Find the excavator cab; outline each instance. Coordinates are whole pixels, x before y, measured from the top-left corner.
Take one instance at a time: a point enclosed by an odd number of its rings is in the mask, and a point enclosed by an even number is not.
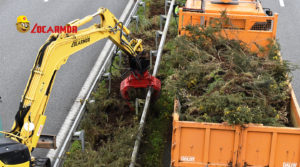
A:
[[[31,158],[31,156],[28,149],[26,145],[22,144],[11,139],[3,136],[1,136],[0,139],[0,166],[4,166],[5,165],[9,167],[9,166],[20,167],[29,166]]]

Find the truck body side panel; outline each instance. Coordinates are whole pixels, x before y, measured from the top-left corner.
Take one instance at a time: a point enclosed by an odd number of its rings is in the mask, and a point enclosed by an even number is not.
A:
[[[274,16],[263,16],[247,15],[243,15],[227,14],[229,21],[228,25],[223,25],[222,24],[223,28],[221,32],[221,35],[230,39],[242,40],[243,42],[247,43],[249,48],[253,51],[259,50],[257,44],[261,46],[265,47],[270,44],[270,41],[274,40],[276,36],[278,14],[274,14]],[[205,13],[189,11],[185,11],[181,8],[179,12],[179,24],[178,29],[179,35],[183,35],[187,34],[185,27],[189,25],[200,25],[204,27],[209,26],[209,25],[213,26],[214,19],[222,17],[221,16],[220,12],[216,13]]]
[[[300,128],[276,127],[272,127],[252,124],[248,124],[243,126],[233,126],[225,124],[211,123],[205,123],[173,120],[173,135],[171,155],[171,163],[173,167],[216,166],[261,166],[278,167],[286,165],[291,166],[297,164],[296,167],[300,164]]]
[[[203,166],[209,164],[209,166],[230,166],[237,158],[237,152],[239,139],[239,135],[240,131],[238,126],[234,127],[229,125],[218,124],[208,123],[199,123],[183,121],[173,121],[173,139],[172,156],[172,160],[175,160],[174,163],[175,166],[186,166],[183,164],[188,164],[188,166],[198,165]]]
[[[240,145],[241,151],[240,149],[241,154],[238,160],[240,165],[245,166],[264,166],[275,167],[286,166],[283,164],[290,164],[287,166],[294,164],[300,164],[300,129],[298,128],[273,127],[251,125],[242,130],[241,141]]]
[[[291,94],[290,111],[291,121],[294,127],[273,127],[256,124],[237,125],[235,126],[224,123],[214,123],[181,121],[179,120],[180,104],[178,100],[174,101],[173,126],[171,157],[171,167],[206,167],[210,166],[217,167],[225,166],[250,167],[299,167],[300,163],[300,108],[291,84],[290,85]],[[213,22],[221,17],[221,12],[226,9],[226,19],[230,20],[226,23],[221,22],[222,28],[220,32],[222,36],[231,39],[242,40],[253,51],[260,49],[257,44],[265,48],[272,41],[276,39],[277,24],[278,14],[264,12],[259,2],[255,0],[246,0],[235,5],[216,3],[213,4],[212,1],[192,0],[187,0],[186,7],[180,8],[178,30],[179,35],[188,35],[189,33],[185,28],[189,25],[199,25],[203,28],[217,25]],[[247,10],[242,10],[242,8],[247,8]],[[203,1],[205,5],[201,4]]]
[[[290,103],[291,107],[290,105],[291,111],[291,119],[293,123],[294,126],[296,127],[300,127],[300,109],[296,96],[292,87],[290,83],[291,95],[291,105]]]

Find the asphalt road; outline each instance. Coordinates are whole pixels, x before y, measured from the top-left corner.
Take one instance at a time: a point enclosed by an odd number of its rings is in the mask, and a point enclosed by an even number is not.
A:
[[[284,60],[288,60],[293,64],[300,66],[300,28],[299,30],[300,24],[300,0],[262,0],[263,6],[269,8],[273,10],[273,12],[279,13],[277,35],[277,37],[281,46],[281,53]],[[299,103],[300,97],[300,69],[293,72],[293,77],[292,84]],[[283,2],[284,6],[281,6]]]
[[[28,32],[24,34],[17,31],[15,24],[19,15],[26,15],[31,24],[31,29],[35,24],[49,26],[64,25],[69,22],[78,18],[82,18],[87,15],[95,13],[99,7],[103,7],[107,8],[119,18],[129,0],[78,0],[74,1],[66,0],[14,0],[0,0],[0,15],[1,19],[0,38],[0,95],[2,98],[2,102],[0,102],[0,116],[4,130],[10,130],[13,123],[15,114],[18,108],[20,99],[28,79],[39,48],[44,44],[49,34],[32,34]],[[91,46],[71,56],[68,61],[58,72],[47,108],[46,112],[47,118],[43,134],[57,134],[70,108],[78,94],[83,84],[105,44],[106,40],[102,40]],[[46,151],[39,150],[34,154],[40,154],[45,155]],[[93,21],[90,25],[96,21]]]

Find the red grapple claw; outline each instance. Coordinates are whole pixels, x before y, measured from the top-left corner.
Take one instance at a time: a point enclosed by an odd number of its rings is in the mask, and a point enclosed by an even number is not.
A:
[[[121,82],[120,89],[122,97],[127,100],[131,100],[129,96],[128,90],[131,88],[137,89],[135,88],[145,88],[152,87],[154,91],[153,94],[153,98],[156,98],[159,94],[161,88],[161,84],[160,80],[155,77],[154,77],[147,71],[146,71],[142,74],[144,75],[136,74],[136,76],[133,74],[132,74]]]

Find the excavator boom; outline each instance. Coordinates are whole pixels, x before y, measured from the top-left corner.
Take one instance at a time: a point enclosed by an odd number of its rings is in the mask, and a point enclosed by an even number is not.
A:
[[[142,88],[150,86],[154,86],[159,92],[160,86],[160,81],[150,75],[145,64],[143,59],[140,55],[143,53],[142,40],[140,39],[135,39],[129,40],[128,36],[130,32],[107,8],[100,8],[95,14],[87,16],[81,20],[77,19],[66,25],[79,27],[91,21],[94,17],[99,16],[101,21],[100,24],[95,24],[85,29],[80,30],[76,33],[55,33],[51,34],[44,45],[40,49],[33,67],[26,87],[19,106],[11,132],[5,134],[5,138],[0,140],[0,166],[7,166],[14,165],[29,166],[31,159],[30,155],[33,149],[37,147],[46,119],[45,112],[46,108],[57,72],[63,64],[67,62],[69,56],[85,48],[102,39],[108,38],[115,44],[128,56],[130,65],[132,72],[130,80],[127,79],[125,86],[121,87],[122,94],[127,94],[127,89],[132,86],[132,82],[136,83],[136,80],[147,81],[143,82],[133,88]],[[155,81],[155,85],[153,85],[151,79]],[[137,78],[132,78],[132,76],[140,76]],[[128,100],[127,96],[122,96]],[[23,155],[23,159],[19,158]]]

